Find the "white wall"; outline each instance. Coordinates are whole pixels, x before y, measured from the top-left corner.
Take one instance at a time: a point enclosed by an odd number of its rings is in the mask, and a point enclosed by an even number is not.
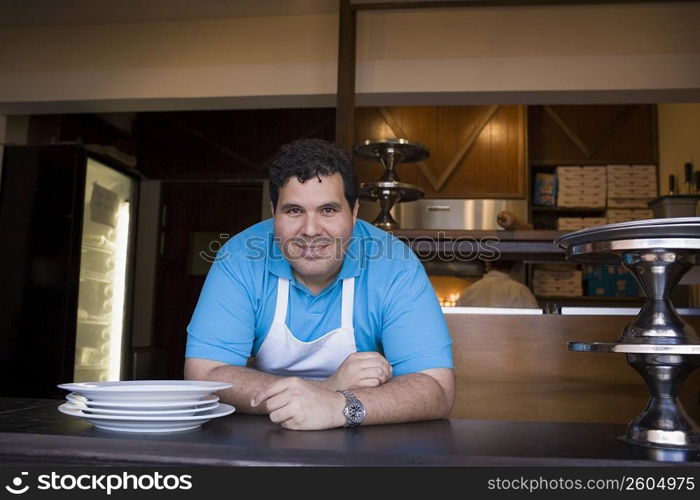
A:
[[[603,102],[700,102],[700,5],[696,3],[478,8],[361,12],[358,19],[357,104],[464,104],[484,102],[512,103]],[[334,106],[337,64],[337,14],[244,17],[219,19],[0,29],[0,114],[81,111],[131,111],[165,109],[203,109],[237,107]]]
[[[647,92],[663,89],[669,97],[678,91],[700,88],[700,43],[696,34],[700,18],[700,6],[677,4],[630,4],[551,7],[524,7],[390,11],[374,11],[362,13],[358,23],[358,60],[368,62],[362,65],[357,87],[360,93],[385,92],[448,92],[467,100],[473,92],[482,93],[496,103],[558,102],[557,97],[568,102],[586,102],[587,92],[592,100],[607,99],[611,102],[642,99],[649,103]],[[580,100],[561,92],[579,92]]]

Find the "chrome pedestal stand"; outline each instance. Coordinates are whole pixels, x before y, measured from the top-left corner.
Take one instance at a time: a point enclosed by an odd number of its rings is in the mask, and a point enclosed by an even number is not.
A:
[[[567,234],[556,242],[567,250],[567,259],[576,262],[606,264],[621,264],[635,276],[647,298],[636,320],[625,327],[615,343],[598,343],[570,342],[567,347],[574,352],[624,353],[628,362],[643,378],[651,395],[643,412],[628,424],[626,435],[619,437],[622,441],[647,447],[671,450],[700,450],[700,428],[685,412],[678,398],[678,392],[684,381],[700,364],[700,339],[692,327],[679,316],[669,298],[671,293],[682,277],[695,263],[700,250],[700,218],[679,218],[675,219],[656,219],[596,227]]]
[[[388,139],[380,141],[365,141],[354,148],[355,155],[379,161],[384,169],[383,175],[379,181],[371,183],[360,183],[359,195],[363,199],[375,201],[379,204],[380,211],[373,224],[385,230],[397,229],[399,225],[393,218],[390,212],[396,203],[414,201],[423,197],[424,193],[419,187],[401,182],[396,171],[396,166],[400,163],[410,163],[425,160],[429,155],[429,151],[425,146],[402,139]]]

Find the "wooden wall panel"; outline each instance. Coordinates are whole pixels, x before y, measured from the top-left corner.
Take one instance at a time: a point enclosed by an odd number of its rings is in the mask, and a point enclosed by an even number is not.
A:
[[[290,141],[305,137],[315,137],[333,141],[335,110],[330,108],[312,109],[285,109],[140,113],[136,121],[135,131],[140,171],[149,178],[169,180],[194,179],[253,179],[268,178],[269,163],[282,145]]]
[[[597,163],[654,164],[658,162],[656,127],[656,110],[654,105],[562,105],[560,106],[532,106],[528,107],[529,152],[530,162],[537,164],[593,164]]]
[[[452,336],[457,388],[456,402],[452,414],[456,418],[535,421],[627,423],[642,411],[649,396],[642,379],[626,362],[623,354],[577,353],[566,350],[567,341],[613,341],[632,318],[617,316],[568,316],[552,315],[530,316],[510,315],[504,316],[447,314],[446,318]],[[681,388],[681,399],[689,415],[700,422],[700,370],[696,370]],[[700,318],[689,318],[696,331],[700,329]]]
[[[397,171],[402,181],[422,187],[427,198],[523,198],[526,194],[525,110],[523,106],[443,106],[439,107],[412,107],[358,108],[356,112],[355,142],[399,137],[424,144],[430,149],[431,154],[422,167],[417,164],[400,164]],[[360,182],[372,182],[378,180],[382,172],[379,163],[355,157]],[[493,111],[493,115],[464,154],[460,155],[472,133],[478,132],[483,120]],[[444,184],[439,185],[440,178],[453,162],[457,162]],[[429,170],[427,176],[421,168]]]

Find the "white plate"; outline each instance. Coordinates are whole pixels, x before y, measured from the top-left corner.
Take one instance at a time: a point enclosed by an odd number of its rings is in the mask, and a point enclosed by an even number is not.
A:
[[[200,399],[195,399],[187,401],[168,402],[136,401],[115,402],[103,401],[92,401],[77,393],[70,393],[65,397],[69,402],[91,408],[105,408],[134,411],[143,410],[168,410],[182,408],[193,408],[218,402],[220,398],[212,394]]]
[[[179,416],[193,415],[208,411],[213,410],[219,406],[218,401],[207,405],[194,406],[189,408],[163,410],[158,408],[143,410],[122,409],[104,408],[90,407],[80,403],[74,402],[69,403],[87,414],[123,415],[136,416],[147,416],[151,417],[166,416]]]
[[[126,432],[170,432],[194,429],[213,419],[229,415],[236,410],[232,405],[222,404],[210,412],[192,416],[155,416],[151,417],[145,416],[105,415],[86,414],[70,403],[64,403],[57,408],[60,412],[70,416],[81,418],[90,422],[97,428]]]
[[[139,401],[161,402],[180,401],[198,399],[217,391],[230,388],[231,384],[218,382],[181,380],[140,380],[136,381],[94,382],[58,384],[58,388],[79,393],[92,401],[126,401],[130,402]]]

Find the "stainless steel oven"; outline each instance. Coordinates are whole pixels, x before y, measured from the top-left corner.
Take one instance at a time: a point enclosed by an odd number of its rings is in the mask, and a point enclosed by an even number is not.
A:
[[[430,229],[499,230],[503,229],[497,224],[497,214],[502,211],[509,211],[523,221],[528,221],[527,201],[518,199],[422,199],[412,202],[398,204],[396,211],[396,219],[400,225],[401,229]]]

